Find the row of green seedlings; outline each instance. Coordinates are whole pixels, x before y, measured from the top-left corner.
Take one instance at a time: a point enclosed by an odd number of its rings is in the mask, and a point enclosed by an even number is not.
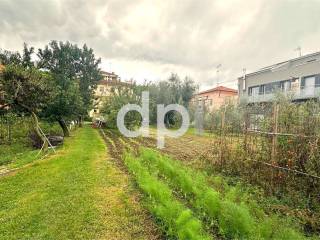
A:
[[[243,201],[237,202],[234,197],[229,198],[216,191],[208,184],[207,177],[204,173],[191,169],[172,159],[167,156],[164,156],[154,150],[145,148],[141,148],[139,157],[149,169],[149,171],[168,182],[169,186],[180,192],[183,197],[187,200],[199,217],[207,223],[215,232],[217,229],[224,239],[262,239],[295,240],[306,239],[306,237],[298,231],[285,225],[277,216],[267,216],[263,210],[250,209],[250,206]]]
[[[167,239],[196,240],[207,240],[212,239],[203,229],[202,222],[196,218],[191,210],[187,208],[175,199],[172,192],[168,186],[150,173],[146,167],[142,164],[140,160],[136,158],[131,154],[125,153],[123,158],[128,169],[134,176],[139,187],[146,196],[146,206],[159,222],[162,229]]]

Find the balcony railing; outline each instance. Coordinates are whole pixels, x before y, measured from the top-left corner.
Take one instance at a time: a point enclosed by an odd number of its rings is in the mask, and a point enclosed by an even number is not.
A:
[[[281,93],[291,97],[293,100],[317,98],[320,97],[320,86],[309,86],[311,87],[306,87],[300,88],[296,90],[285,91],[281,91]],[[274,93],[270,93],[266,94],[263,94],[248,96],[248,102],[252,103],[253,102],[269,102],[274,100],[276,94]]]

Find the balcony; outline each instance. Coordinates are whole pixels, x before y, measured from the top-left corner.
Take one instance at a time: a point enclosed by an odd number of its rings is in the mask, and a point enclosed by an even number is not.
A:
[[[298,94],[295,95],[295,99],[303,99],[316,98],[320,97],[320,86],[316,85],[317,86],[305,87],[300,89]]]
[[[296,100],[311,99],[320,97],[320,86],[308,86],[310,87],[305,87],[294,90],[286,91],[281,91],[280,93],[284,94],[294,100]],[[269,102],[273,101],[275,97],[275,93],[270,93],[268,94],[260,94],[256,95],[248,96],[248,101],[249,103],[260,102]]]

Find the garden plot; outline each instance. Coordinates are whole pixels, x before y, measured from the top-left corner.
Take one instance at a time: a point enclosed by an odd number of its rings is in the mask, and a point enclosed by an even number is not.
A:
[[[165,148],[159,151],[181,161],[185,164],[193,168],[208,172],[213,176],[216,175],[222,176],[229,184],[234,185],[241,182],[243,186],[249,187],[249,191],[253,191],[257,187],[259,194],[255,194],[257,201],[263,205],[265,210],[280,214],[284,216],[289,216],[296,219],[303,225],[307,232],[311,232],[320,233],[320,224],[318,220],[320,216],[319,200],[315,197],[309,198],[305,196],[299,191],[298,187],[306,187],[299,182],[295,185],[297,189],[287,188],[286,185],[295,183],[292,179],[299,178],[301,181],[301,176],[289,174],[286,182],[287,172],[264,165],[258,162],[251,162],[256,160],[253,153],[246,162],[245,157],[248,153],[243,153],[241,149],[245,136],[238,135],[225,137],[221,142],[218,135],[209,135],[199,136],[190,131],[183,136],[178,138],[174,138],[166,137]],[[156,131],[153,129],[149,138],[137,138],[141,145],[156,149]],[[264,138],[248,136],[247,141],[249,146],[258,142],[262,142]],[[316,190],[320,183],[315,179],[305,179],[306,182],[313,182],[314,186],[314,194],[318,193]],[[257,155],[261,149],[255,149]],[[310,199],[314,199],[311,205]]]
[[[289,218],[283,218],[275,214],[266,213],[262,207],[255,201],[254,196],[242,191],[242,186],[232,186],[219,177],[213,178],[192,167],[186,167],[186,157],[182,157],[183,163],[174,160],[175,156],[181,156],[187,152],[194,161],[199,157],[199,153],[192,154],[192,150],[197,142],[203,151],[207,151],[203,144],[211,142],[210,138],[187,135],[181,139],[169,139],[168,142],[173,141],[173,145],[168,144],[166,149],[160,152],[151,149],[156,145],[155,138],[141,138],[131,139],[125,138],[114,131],[107,130],[105,136],[117,159],[122,159],[117,163],[126,167],[132,176],[132,180],[136,182],[144,195],[145,206],[153,216],[154,220],[160,227],[166,239],[294,239],[307,239],[298,222]],[[175,210],[166,211],[168,202],[175,206]],[[164,152],[169,153],[173,158],[163,155]],[[201,138],[201,143],[194,141],[195,138]],[[149,146],[139,150],[139,146]],[[191,230],[186,232],[185,227]]]

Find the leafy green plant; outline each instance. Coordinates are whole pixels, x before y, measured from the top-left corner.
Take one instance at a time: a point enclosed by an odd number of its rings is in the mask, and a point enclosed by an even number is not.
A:
[[[206,180],[206,176],[200,172],[194,171],[171,159],[169,157],[163,156],[154,150],[143,148],[140,152],[140,156],[151,171],[167,180],[173,187],[183,193],[184,197],[192,204],[199,216],[203,216],[213,223],[217,222],[218,228],[220,233],[227,238],[238,239],[304,239],[303,235],[292,228],[284,226],[280,228],[273,227],[280,224],[278,217],[268,217],[260,211],[257,216],[253,215],[249,205],[240,199],[237,199],[238,187],[230,187],[227,193],[223,196],[218,192],[212,189],[208,184]]]
[[[184,206],[174,198],[172,192],[168,186],[160,181],[154,176],[149,173],[147,168],[142,165],[140,160],[135,158],[129,154],[125,154],[124,158],[126,165],[131,173],[135,176],[137,183],[148,198],[147,203],[148,208],[163,225],[163,229],[168,236],[169,237],[174,237],[183,240],[199,240],[212,239],[204,232],[201,221],[194,217],[192,211]]]

